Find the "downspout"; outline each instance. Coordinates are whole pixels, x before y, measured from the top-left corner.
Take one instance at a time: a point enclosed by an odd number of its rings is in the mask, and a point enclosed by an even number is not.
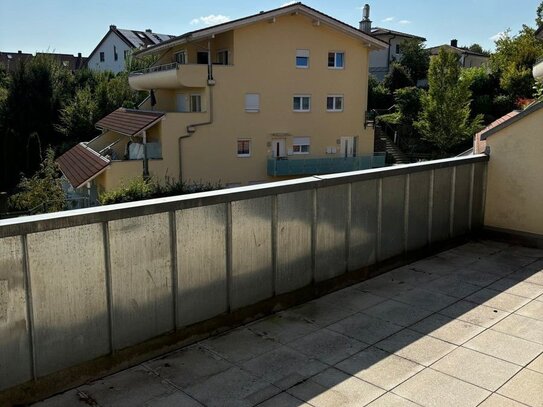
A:
[[[387,72],[391,71],[390,70],[390,66],[391,50],[391,43],[392,39],[396,38],[397,35],[393,35],[393,36],[389,38],[388,43],[389,47],[388,50],[387,67]]]

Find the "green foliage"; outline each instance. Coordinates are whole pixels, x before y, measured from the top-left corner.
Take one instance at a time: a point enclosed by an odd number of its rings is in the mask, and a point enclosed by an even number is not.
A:
[[[436,57],[431,60],[428,78],[430,89],[422,94],[422,110],[418,119],[414,124],[415,128],[421,133],[423,139],[433,144],[441,156],[445,156],[450,153],[460,144],[470,139],[481,127],[482,118],[480,114],[471,119],[470,104],[471,92],[469,88],[470,84],[468,80],[461,80],[460,75],[461,68],[458,63],[458,56],[442,49]]]
[[[535,22],[536,20],[536,25],[539,27],[543,26],[543,0],[539,5],[536,11],[536,17]]]
[[[384,87],[388,89],[391,93],[398,89],[416,85],[413,81],[407,68],[399,63],[395,62],[396,63],[392,63],[389,73],[385,77],[383,83]]]
[[[369,75],[368,84],[368,110],[377,109],[388,109],[393,103],[393,98],[391,93],[383,84],[378,82],[376,78],[372,75]]]
[[[395,91],[394,95],[396,108],[397,108],[400,115],[400,119],[401,123],[411,125],[418,116],[422,107],[421,100],[422,90],[416,87],[406,87]]]
[[[91,91],[89,86],[77,90],[73,99],[68,101],[60,113],[60,123],[57,127],[58,131],[70,139],[72,143],[74,142],[88,140],[88,136],[96,132],[94,125],[97,120],[97,104]]]
[[[145,179],[138,177],[117,189],[101,194],[99,200],[102,205],[131,202],[140,200],[179,195],[221,189],[222,187],[220,183],[201,183],[195,182],[189,183],[185,183],[181,181],[176,181],[168,178],[161,184],[155,179]]]
[[[61,185],[60,174],[58,167],[54,160],[54,152],[49,147],[46,151],[44,161],[41,163],[40,168],[30,179],[22,176],[17,188],[18,192],[9,198],[9,204],[11,208],[21,211],[32,211],[32,213],[40,213],[60,211],[65,209],[66,203],[65,196]]]
[[[425,79],[427,76],[430,60],[429,52],[425,48],[424,43],[414,39],[403,41],[401,47],[402,56],[399,62],[402,66],[406,68],[412,81],[416,83],[418,80]]]

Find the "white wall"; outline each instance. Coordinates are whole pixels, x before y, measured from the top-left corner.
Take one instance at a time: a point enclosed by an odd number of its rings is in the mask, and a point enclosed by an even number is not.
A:
[[[124,50],[130,50],[130,47],[115,34],[110,32],[105,40],[87,62],[87,65],[89,69],[97,71],[104,71],[108,70],[117,73],[125,69]],[[105,52],[105,62],[100,62],[100,52]],[[118,60],[114,61],[114,47],[116,47],[118,56]]]

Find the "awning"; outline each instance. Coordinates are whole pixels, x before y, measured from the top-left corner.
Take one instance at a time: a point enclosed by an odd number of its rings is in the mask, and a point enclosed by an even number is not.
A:
[[[84,143],[80,143],[69,150],[56,160],[60,167],[61,171],[74,188],[79,188],[94,178],[106,169],[110,165],[110,160],[102,156],[93,150],[87,147]]]
[[[164,116],[164,112],[156,112],[133,110],[134,109],[119,108],[96,123],[96,127],[105,130],[109,130],[130,136],[134,136],[152,126],[160,120]]]

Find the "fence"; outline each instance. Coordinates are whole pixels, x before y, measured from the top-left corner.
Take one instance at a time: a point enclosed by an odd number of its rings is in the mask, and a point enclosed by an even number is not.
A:
[[[470,231],[482,225],[487,156],[472,156],[380,169],[310,178],[174,197],[0,221],[0,390],[76,365],[204,320],[353,271]]]

